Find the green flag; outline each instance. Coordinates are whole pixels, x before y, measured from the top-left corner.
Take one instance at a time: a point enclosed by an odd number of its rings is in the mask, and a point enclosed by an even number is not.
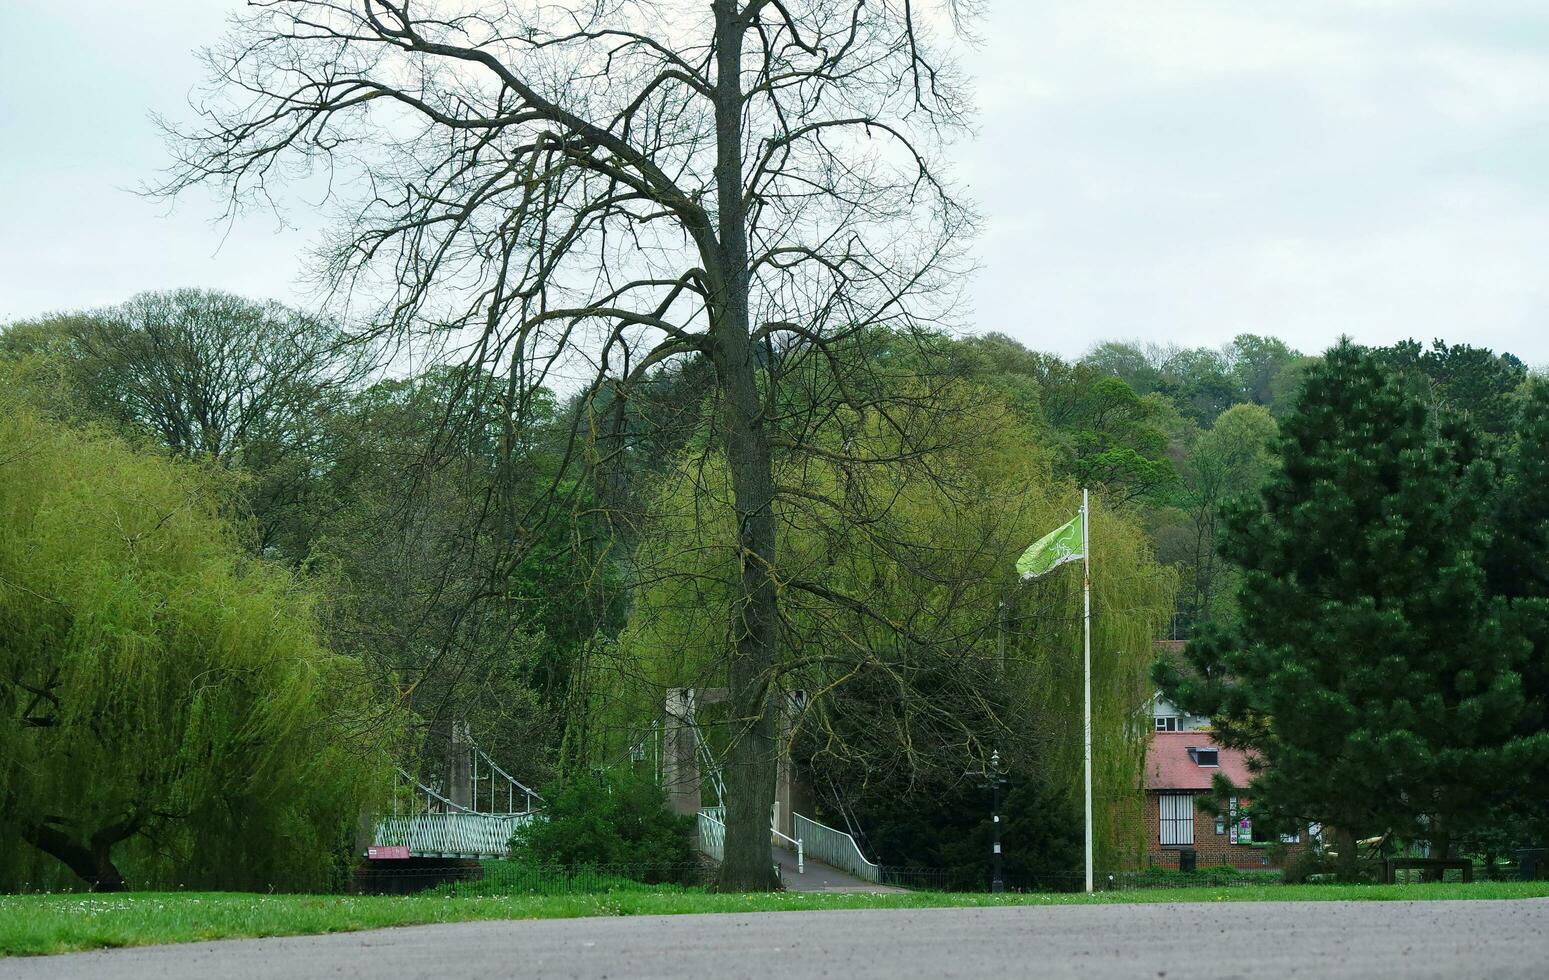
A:
[[[1026,579],[1041,577],[1063,564],[1083,558],[1083,514],[1079,513],[1071,521],[1046,535],[1027,549],[1018,560],[1016,564],[1017,571]]]

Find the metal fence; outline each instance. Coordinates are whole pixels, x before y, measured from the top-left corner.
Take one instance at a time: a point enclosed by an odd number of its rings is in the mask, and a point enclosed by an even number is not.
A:
[[[703,886],[708,880],[708,866],[702,863],[559,866],[535,866],[507,860],[465,861],[440,861],[413,859],[405,861],[381,861],[356,870],[347,889],[358,894],[402,894],[427,892],[452,896],[538,896],[627,892],[675,892]]]
[[[715,865],[707,860],[686,864],[600,864],[577,866],[535,866],[512,860],[459,860],[412,858],[370,861],[331,880],[277,881],[253,889],[259,891],[323,894],[432,894],[450,897],[583,895],[631,892],[679,892],[709,887],[715,879]],[[1139,871],[1098,872],[1094,880],[1098,891],[1127,891],[1189,887],[1223,888],[1279,885],[1283,877],[1277,872],[1236,871],[1225,868],[1204,868],[1191,872],[1155,868]],[[882,885],[921,891],[972,893],[989,891],[989,868],[938,869],[917,867],[879,866],[875,880]],[[1082,891],[1085,877],[1079,872],[1025,874],[1009,868],[1004,878],[1008,893],[1065,893]],[[146,881],[142,886],[170,890],[210,888],[215,883],[199,881]],[[71,891],[80,889],[54,882],[43,882],[20,891]],[[1515,867],[1493,879],[1516,878]]]
[[[1242,871],[1226,868],[1205,868],[1191,872],[1155,868],[1139,871],[1098,872],[1093,878],[1096,891],[1127,891],[1166,888],[1199,887],[1222,888],[1281,884],[1283,876],[1277,871]],[[883,865],[880,870],[880,884],[914,890],[958,892],[986,892],[990,890],[990,868],[987,860],[983,868],[944,869]],[[1007,891],[1027,893],[1058,893],[1083,891],[1085,884],[1085,874],[1080,871],[1031,873],[1006,868],[1003,879]]]

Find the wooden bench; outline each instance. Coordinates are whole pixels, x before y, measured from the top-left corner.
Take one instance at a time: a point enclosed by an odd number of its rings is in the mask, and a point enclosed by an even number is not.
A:
[[[1396,883],[1396,872],[1400,870],[1421,870],[1425,871],[1436,870],[1444,873],[1449,869],[1461,870],[1463,883],[1473,882],[1473,862],[1468,859],[1404,858],[1386,858],[1384,862],[1384,883],[1391,884]]]

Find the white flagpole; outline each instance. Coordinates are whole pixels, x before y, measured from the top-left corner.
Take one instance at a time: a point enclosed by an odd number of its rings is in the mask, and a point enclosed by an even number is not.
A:
[[[1082,520],[1082,544],[1084,579],[1084,767],[1085,789],[1085,890],[1089,893],[1093,892],[1093,804],[1091,690],[1091,586],[1089,530],[1089,491],[1083,487]]]

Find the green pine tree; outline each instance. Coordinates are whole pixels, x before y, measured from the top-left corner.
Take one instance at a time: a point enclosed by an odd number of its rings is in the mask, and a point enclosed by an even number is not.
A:
[[[1258,763],[1248,794],[1256,824],[1282,831],[1311,820],[1335,830],[1343,857],[1353,859],[1354,839],[1391,831],[1403,838],[1429,840],[1435,853],[1446,854],[1456,836],[1490,820],[1489,799],[1527,791],[1524,783],[1549,754],[1549,734],[1522,725],[1529,713],[1521,676],[1532,647],[1502,599],[1491,595],[1481,566],[1492,472],[1467,428],[1440,420],[1414,385],[1387,371],[1370,352],[1345,342],[1310,373],[1296,410],[1283,426],[1283,468],[1259,496],[1228,509],[1222,554],[1242,567],[1241,623],[1190,642],[1182,665],[1157,664],[1156,679],[1171,700],[1193,713],[1212,716],[1221,742],[1253,751]]]
[[[1515,629],[1532,639],[1532,650],[1522,670],[1526,708],[1517,725],[1524,736],[1549,729],[1549,384],[1540,379],[1526,391],[1495,509],[1495,535],[1485,564],[1491,591],[1509,601]],[[1525,793],[1500,794],[1501,843],[1509,845],[1549,843],[1549,764],[1541,764],[1537,770],[1527,773]]]

